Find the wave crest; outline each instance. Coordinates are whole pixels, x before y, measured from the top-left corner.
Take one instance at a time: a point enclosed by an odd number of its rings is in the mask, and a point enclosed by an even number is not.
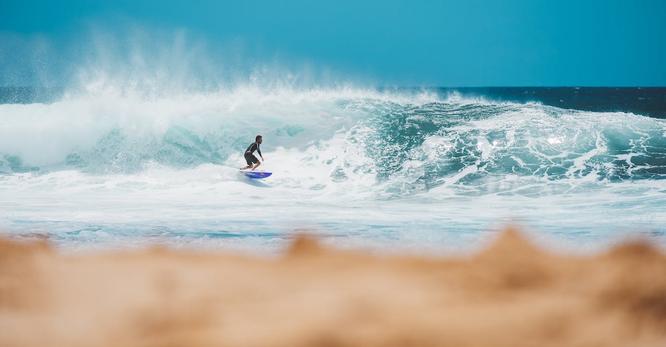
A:
[[[315,165],[331,184],[347,180],[360,172],[373,177],[372,184],[379,184],[386,192],[411,193],[446,186],[489,192],[516,182],[524,186],[525,179],[555,182],[567,180],[612,181],[643,179],[661,179],[666,177],[666,121],[625,113],[598,113],[567,110],[536,104],[500,103],[425,92],[399,92],[353,89],[269,90],[248,87],[224,92],[186,94],[171,98],[152,98],[111,94],[71,96],[50,104],[0,105],[0,117],[6,121],[0,132],[0,170],[6,173],[71,169],[94,173],[123,173],[140,171],[147,165],[157,164],[179,168],[210,164],[234,166],[242,164],[238,155],[258,132],[266,136],[265,151],[280,151],[295,157],[292,166]]]

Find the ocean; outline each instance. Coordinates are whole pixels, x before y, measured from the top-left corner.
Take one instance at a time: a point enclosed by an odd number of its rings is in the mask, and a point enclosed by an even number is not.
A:
[[[641,237],[666,246],[666,88],[358,88],[352,87],[306,88],[248,86],[223,89],[153,94],[104,89],[72,92],[59,88],[0,87],[0,230],[16,238],[46,237],[61,248],[72,250],[139,247],[162,243],[171,247],[224,248],[268,255],[281,250],[296,233],[307,232],[341,248],[365,248],[383,252],[465,252],[483,245],[505,225],[520,225],[534,241],[554,249],[589,252],[630,237]],[[245,165],[242,153],[258,133],[263,135],[264,168],[274,175],[264,180],[250,180],[239,174],[238,168]]]

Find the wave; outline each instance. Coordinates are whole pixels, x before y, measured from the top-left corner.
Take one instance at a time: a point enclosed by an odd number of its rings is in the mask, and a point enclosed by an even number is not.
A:
[[[350,180],[363,180],[367,185],[381,187],[382,191],[400,194],[420,192],[454,185],[461,191],[470,190],[484,192],[513,189],[513,182],[524,188],[526,182],[545,182],[549,189],[564,181],[607,182],[666,179],[666,121],[628,113],[588,112],[562,109],[533,103],[494,102],[478,98],[465,98],[457,94],[442,95],[428,91],[398,92],[348,88],[299,90],[287,88],[267,90],[249,87],[225,91],[189,93],[167,97],[108,93],[70,94],[50,104],[0,104],[0,172],[6,175],[24,172],[39,174],[61,170],[76,170],[92,174],[123,174],[139,172],[156,165],[178,168],[190,168],[205,164],[237,166],[242,164],[241,152],[259,132],[265,136],[264,151],[267,157],[297,167],[317,167],[317,174],[327,178],[322,184],[335,184]]]

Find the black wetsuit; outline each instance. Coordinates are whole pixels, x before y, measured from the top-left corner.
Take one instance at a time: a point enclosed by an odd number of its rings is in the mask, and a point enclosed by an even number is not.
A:
[[[263,158],[263,157],[260,150],[258,142],[254,142],[247,148],[244,154],[244,156],[246,160],[248,166],[251,165],[255,164],[259,162],[257,158],[252,153],[256,150],[261,157]]]

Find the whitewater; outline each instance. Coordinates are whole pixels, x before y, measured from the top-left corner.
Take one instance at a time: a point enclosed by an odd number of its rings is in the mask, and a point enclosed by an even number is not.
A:
[[[422,252],[463,251],[480,246],[501,227],[511,223],[524,227],[536,242],[576,250],[598,249],[629,237],[644,237],[664,246],[666,237],[666,120],[630,113],[585,111],[559,108],[536,103],[501,102],[433,90],[382,90],[350,87],[328,88],[262,88],[249,86],[209,91],[183,91],[165,96],[107,90],[65,94],[49,103],[0,103],[0,229],[16,237],[46,237],[66,249],[137,247],[161,243],[175,247],[228,248],[269,254],[282,248],[295,233],[308,231],[339,247]],[[242,153],[258,133],[264,136],[262,168],[275,173],[263,181],[248,180],[237,172],[244,163]]]

